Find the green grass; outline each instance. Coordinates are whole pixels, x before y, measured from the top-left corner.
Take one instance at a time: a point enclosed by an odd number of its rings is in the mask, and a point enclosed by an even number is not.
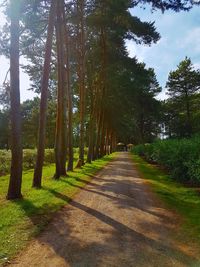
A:
[[[134,155],[133,156],[134,161],[139,172],[144,179],[148,180],[154,192],[166,203],[167,207],[173,210],[182,217],[183,220],[182,229],[190,240],[194,240],[200,242],[200,196],[195,188],[189,188],[184,186],[184,185],[174,181],[170,176],[166,174],[155,166],[148,163],[138,156]]]
[[[30,170],[23,173],[23,186],[22,184],[23,199],[15,201],[8,201],[4,198],[7,192],[9,176],[2,176],[0,179],[0,265],[5,261],[14,255],[23,248],[32,237],[37,235],[47,224],[53,216],[55,212],[59,210],[63,206],[80,190],[80,187],[84,187],[92,178],[92,176],[109,162],[114,157],[114,153],[96,161],[91,164],[86,164],[82,169],[77,169],[73,172],[68,172],[68,177],[63,177],[59,180],[53,180],[52,178],[55,168],[54,164],[44,167],[43,176],[43,184],[42,189],[35,189],[31,188],[32,184],[33,170]],[[60,197],[65,194],[65,198]]]

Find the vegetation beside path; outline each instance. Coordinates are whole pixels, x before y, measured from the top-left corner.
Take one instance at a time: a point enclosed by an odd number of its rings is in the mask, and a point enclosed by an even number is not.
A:
[[[135,146],[133,150],[134,153],[145,158],[148,162],[157,164],[165,168],[170,174],[174,179],[180,182],[189,184],[194,185],[200,185],[200,135],[196,135],[191,138],[174,139],[158,140],[152,143],[142,144]]]
[[[93,175],[94,175],[108,163],[116,154],[111,154],[113,155],[106,156],[101,159],[97,160],[91,164],[86,164],[81,169],[77,169],[73,172],[68,172],[68,177],[63,177],[59,180],[51,179],[55,168],[54,164],[44,167],[43,177],[44,176],[42,189],[35,189],[31,188],[33,174],[33,170],[30,170],[23,173],[23,184],[22,188],[23,192],[23,199],[12,201],[4,200],[8,185],[9,176],[2,176],[0,180],[0,208],[1,212],[0,219],[0,265],[21,250],[33,236],[36,236],[46,225],[53,216],[54,213],[59,210],[62,206],[66,205],[66,201],[59,197],[59,194],[63,194],[70,198],[71,198],[83,187],[91,180]]]
[[[185,236],[192,244],[192,241],[199,242],[200,238],[200,197],[199,193],[198,188],[191,188],[187,187],[182,184],[175,181],[168,175],[154,165],[149,164],[140,157],[136,155],[133,155],[134,163],[140,174],[143,177],[148,181],[152,189],[169,208],[173,210],[178,214],[182,216],[183,221],[181,226],[183,231],[185,232]]]

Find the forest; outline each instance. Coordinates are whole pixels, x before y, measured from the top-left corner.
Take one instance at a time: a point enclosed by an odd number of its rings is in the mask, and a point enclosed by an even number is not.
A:
[[[141,164],[140,159],[160,169],[170,176],[175,183],[180,182],[185,186],[200,187],[200,70],[192,61],[190,55],[185,55],[176,67],[169,72],[166,82],[167,98],[162,101],[159,96],[163,89],[158,80],[155,70],[137,59],[137,54],[131,58],[126,45],[127,39],[138,45],[150,46],[159,42],[161,37],[153,22],[147,22],[132,14],[129,10],[139,7],[151,6],[152,12],[160,11],[189,12],[194,6],[199,5],[198,1],[182,0],[177,1],[173,0],[158,1],[150,0],[28,0],[4,0],[0,5],[2,11],[6,17],[6,22],[0,31],[0,55],[9,59],[10,67],[0,87],[0,211],[2,215],[0,227],[7,229],[0,234],[0,257],[0,264],[17,253],[25,244],[19,237],[29,240],[43,229],[53,216],[53,212],[57,211],[72,199],[78,188],[84,187],[97,172],[115,159],[118,154],[118,144],[123,143],[126,149],[128,144],[133,146],[131,157],[135,158],[136,164]],[[37,96],[22,102],[20,98],[20,70],[29,75],[30,88]],[[25,217],[30,217],[34,226],[22,233],[17,225],[25,223]],[[32,221],[37,216],[42,220],[39,224]],[[15,229],[15,242],[9,235]],[[19,63],[22,56],[27,64]],[[58,198],[62,194],[67,194],[66,198],[62,197]],[[98,266],[91,264],[79,266]],[[10,215],[14,211],[16,218]],[[6,246],[6,239],[10,240]],[[133,266],[131,262],[127,266]]]
[[[186,138],[199,133],[199,122],[200,114],[198,109],[199,103],[199,70],[195,70],[190,59],[186,57],[169,75],[167,85],[169,97],[166,101],[160,101],[155,98],[162,91],[153,69],[146,68],[145,63],[139,63],[136,57],[130,59],[124,41],[128,39],[140,44],[150,45],[160,40],[160,35],[156,30],[153,23],[143,22],[129,13],[128,8],[135,7],[136,3],[129,1],[98,3],[94,1],[75,3],[71,1],[59,3],[59,12],[50,1],[34,1],[9,4],[5,1],[3,5],[5,10],[12,19],[12,8],[14,17],[13,56],[14,64],[13,71],[15,87],[12,91],[12,68],[10,68],[10,82],[7,76],[1,88],[0,101],[2,108],[0,114],[0,125],[1,129],[0,144],[1,149],[10,149],[13,142],[17,151],[12,163],[19,165],[12,168],[16,171],[22,165],[22,149],[37,149],[35,176],[39,180],[34,182],[36,187],[41,187],[42,168],[45,148],[55,148],[55,159],[56,165],[55,178],[66,174],[65,168],[66,158],[68,158],[68,171],[73,169],[73,147],[79,147],[79,157],[78,166],[84,165],[84,148],[88,147],[87,163],[116,149],[117,142],[131,143],[135,144],[151,142],[163,136],[167,138]],[[22,68],[29,74],[31,82],[31,89],[42,95],[37,97],[19,104],[19,91],[16,87],[18,80],[19,65],[16,61],[20,54],[26,57],[28,64]],[[2,54],[12,59],[9,53],[9,42],[12,32],[8,21],[2,30],[0,50]],[[152,2],[153,7],[164,9],[172,8],[176,11],[189,8],[189,4],[176,4],[172,7],[166,3],[162,5]],[[4,156],[5,152],[1,152],[2,172],[9,167],[9,162],[4,162],[11,156]],[[11,129],[13,122],[17,123],[13,137]],[[20,196],[20,191],[11,194]]]

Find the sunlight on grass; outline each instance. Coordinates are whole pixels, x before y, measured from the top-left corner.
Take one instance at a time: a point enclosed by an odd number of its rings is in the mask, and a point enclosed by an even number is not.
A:
[[[23,175],[23,184],[22,188],[23,196],[23,200],[11,201],[6,201],[5,196],[7,191],[9,176],[0,177],[0,264],[8,258],[12,256],[26,245],[27,241],[32,237],[39,233],[46,225],[53,216],[55,211],[59,210],[62,206],[66,205],[67,199],[71,198],[83,187],[92,179],[92,175],[96,174],[104,166],[116,155],[112,154],[96,161],[91,164],[86,164],[82,169],[77,169],[73,172],[68,172],[68,177],[63,177],[59,180],[53,180],[52,178],[55,169],[54,164],[44,167],[43,176],[43,185],[42,189],[35,189],[31,188],[33,175],[33,170],[26,171]],[[66,196],[66,199],[59,198],[59,192]]]
[[[141,176],[145,178],[150,184],[154,192],[156,192],[161,199],[166,203],[168,207],[172,209],[182,216],[184,220],[183,227],[183,231],[186,231],[187,235],[191,235],[191,237],[196,237],[197,241],[199,241],[200,235],[200,197],[198,192],[193,188],[188,188],[181,184],[176,182],[162,171],[155,166],[149,164],[139,157],[140,156],[133,155],[134,162]]]

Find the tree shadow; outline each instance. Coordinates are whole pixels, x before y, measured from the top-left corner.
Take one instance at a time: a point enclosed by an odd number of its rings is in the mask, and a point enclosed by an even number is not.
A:
[[[181,264],[186,264],[187,267],[198,262],[196,258],[186,254],[182,251],[161,241],[155,240],[137,231],[97,210],[82,204],[69,198],[69,197],[49,188],[47,190],[55,196],[67,202],[72,209],[68,207],[65,208],[63,214],[61,213],[53,224],[50,225],[50,230],[48,229],[44,235],[39,239],[41,243],[47,244],[54,250],[56,254],[63,258],[68,265],[73,267],[82,266],[92,267],[94,266],[147,266],[142,264],[146,263],[150,264],[148,266],[158,266],[154,263],[161,261],[154,258],[157,256],[161,259],[162,266],[172,266],[172,261]],[[95,241],[88,241],[79,240],[76,235],[73,234],[74,230],[74,226],[69,224],[68,222],[75,210],[80,210],[88,214],[97,220],[101,222],[101,228],[97,223],[96,235],[101,234],[105,235],[104,241],[99,242]],[[88,226],[83,224],[82,231]],[[117,265],[113,264],[116,262],[116,257],[118,260]],[[51,230],[51,235],[47,234]],[[120,257],[115,255],[117,254],[121,255]],[[106,225],[111,227],[106,227]]]
[[[113,217],[111,212],[99,210],[97,197],[97,207],[84,205],[81,201],[73,200],[68,196],[48,187],[42,189],[46,190],[54,196],[69,204],[59,212],[55,214],[53,221],[47,227],[44,232],[37,240],[40,245],[37,251],[33,252],[39,267],[41,262],[44,261],[43,247],[44,243],[51,251],[49,255],[53,258],[52,251],[63,260],[66,265],[55,265],[58,266],[83,267],[88,267],[103,266],[107,267],[116,266],[129,267],[136,266],[140,267],[167,266],[194,266],[200,263],[196,257],[190,255],[182,249],[168,242],[170,239],[165,240],[163,236],[157,238],[153,236],[150,236],[148,232],[143,232],[138,228],[130,227],[128,223],[123,221],[123,217],[119,218]],[[105,198],[104,202],[112,201],[112,204],[118,209],[124,209],[124,212],[131,211],[131,216],[130,220],[134,220],[134,210],[144,211],[144,222],[140,221],[141,227],[145,224],[145,217],[148,213],[166,220],[170,220],[170,217],[159,212],[156,212],[157,204],[153,203],[149,198],[136,173],[136,177],[131,176],[133,168],[129,161],[123,165],[123,159],[119,158],[120,168],[115,169],[112,162],[107,167],[108,171],[112,170],[111,175],[99,176],[95,177],[92,182],[89,182],[87,187],[82,190],[88,193],[88,197],[90,200],[91,194],[98,196]],[[33,222],[37,224],[32,217],[30,211],[31,201],[23,202],[18,202]],[[162,223],[162,219],[160,225],[153,221],[144,226],[148,231],[156,232]],[[61,180],[72,186],[80,188],[80,186],[72,184],[69,180]],[[41,213],[38,208],[32,205],[32,209],[36,209],[36,213]],[[76,178],[78,181],[87,183],[87,180]],[[125,178],[120,181],[116,177],[119,175]],[[167,224],[164,227],[167,233]],[[47,253],[47,262],[50,262]],[[143,200],[143,205],[140,204]]]
[[[83,179],[77,178],[75,179],[88,185],[84,188],[65,179],[61,180],[65,183],[71,186],[81,189],[82,191],[86,191],[90,193],[99,195],[111,200],[113,204],[118,205],[118,208],[123,208],[127,209],[127,207],[133,208],[131,207],[137,208],[152,215],[160,217],[160,218],[170,220],[169,216],[164,214],[163,209],[155,206],[155,202],[151,202],[153,201],[149,199],[147,192],[145,199],[142,199],[143,206],[140,199],[145,197],[144,187],[141,187],[141,179],[137,177],[133,177],[129,180],[127,180],[127,175],[121,174],[123,175],[119,175],[125,178],[122,182],[116,179],[110,178],[103,178],[99,176],[93,176],[92,182],[88,182]]]

